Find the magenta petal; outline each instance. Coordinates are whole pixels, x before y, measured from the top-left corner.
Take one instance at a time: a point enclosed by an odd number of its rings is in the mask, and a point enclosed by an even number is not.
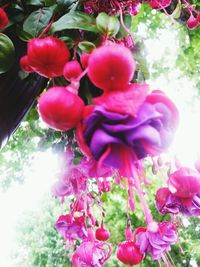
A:
[[[186,167],[182,167],[170,175],[168,182],[168,186],[171,193],[178,197],[182,198],[191,199],[199,192],[200,192],[200,174],[192,169]]]

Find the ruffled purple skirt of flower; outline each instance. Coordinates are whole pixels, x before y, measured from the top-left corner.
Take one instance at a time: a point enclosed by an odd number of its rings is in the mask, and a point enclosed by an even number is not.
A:
[[[170,192],[168,188],[161,188],[157,191],[156,196],[156,206],[160,213],[161,212],[163,214],[171,213],[172,214],[176,214],[180,212],[181,213],[187,216],[200,216],[200,193],[196,194],[193,198],[190,204],[185,205],[183,200],[180,198],[175,196]]]
[[[139,246],[141,253],[149,253],[152,257],[154,260],[158,260],[162,257],[163,253],[167,252],[171,249],[170,248],[171,245],[176,243],[177,239],[176,230],[175,226],[169,222],[158,223],[159,229],[159,230],[155,232],[148,231],[139,233],[136,243]]]
[[[171,124],[173,114],[165,104],[160,102],[153,104],[146,102],[141,105],[136,117],[134,117],[128,114],[124,114],[108,111],[101,106],[96,106],[92,113],[84,122],[86,128],[84,134],[84,136],[86,143],[89,147],[93,157],[97,160],[106,155],[104,162],[105,163],[116,168],[121,169],[123,164],[123,155],[122,151],[125,149],[130,151],[134,160],[142,159],[147,156],[154,156],[166,149],[169,145],[172,139],[174,130]]]

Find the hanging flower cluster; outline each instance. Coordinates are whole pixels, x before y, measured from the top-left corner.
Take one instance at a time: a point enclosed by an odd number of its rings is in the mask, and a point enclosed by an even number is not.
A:
[[[152,8],[164,10],[171,4],[172,0],[132,1],[111,1],[81,1],[86,13],[97,15],[96,26],[101,34],[95,45],[83,40],[85,24],[78,32],[80,39],[74,44],[73,51],[66,44],[63,38],[56,36],[42,36],[48,33],[49,27],[39,36],[29,40],[26,54],[20,60],[21,69],[26,72],[33,72],[49,79],[48,90],[42,93],[38,100],[38,111],[41,118],[48,127],[57,131],[71,131],[73,136],[66,147],[57,181],[52,189],[52,196],[61,198],[62,203],[67,196],[71,201],[68,212],[59,216],[55,224],[55,228],[72,250],[71,259],[73,267],[101,267],[110,259],[112,249],[108,241],[111,235],[105,224],[105,214],[101,200],[101,193],[110,191],[114,180],[119,185],[126,181],[128,196],[129,210],[134,212],[135,208],[134,194],[137,193],[144,215],[146,225],[131,230],[131,221],[128,215],[126,229],[126,240],[118,244],[116,254],[117,259],[124,264],[131,266],[139,264],[148,255],[159,262],[163,261],[167,267],[173,263],[169,252],[178,239],[176,227],[171,221],[157,222],[153,217],[147,203],[143,188],[147,181],[144,174],[145,159],[154,159],[169,148],[179,123],[179,113],[173,101],[161,90],[151,90],[147,83],[134,83],[134,77],[137,65],[129,48],[134,45],[131,34],[124,23],[123,18],[124,14],[136,15],[142,2],[147,2]],[[169,213],[173,214],[182,213],[189,216],[200,215],[200,177],[199,172],[183,167],[169,174],[167,187],[161,188],[156,192],[156,207],[163,214]],[[116,40],[115,36],[121,25],[124,30],[127,38],[132,40],[131,44],[126,39]],[[87,80],[88,89],[91,93],[89,98],[82,92],[83,88],[81,84],[83,78]],[[94,204],[98,205],[101,211],[100,225],[93,211]],[[74,163],[74,154],[78,151],[81,156],[78,163]],[[101,11],[114,15],[120,15],[120,25],[116,17],[109,16]],[[63,30],[59,23],[51,26]],[[83,43],[87,49],[77,50]],[[95,185],[96,195],[90,188]],[[98,90],[98,95],[93,96],[94,91]]]
[[[133,192],[134,188],[138,193],[145,215],[147,226],[146,230],[138,234],[137,241],[130,239],[119,245],[117,255],[118,259],[124,263],[134,265],[141,261],[148,252],[153,259],[166,261],[165,255],[170,249],[170,245],[176,242],[176,231],[172,223],[158,223],[154,222],[149,210],[142,191],[140,174],[143,167],[137,163],[147,157],[154,157],[166,150],[172,141],[179,119],[178,111],[172,101],[161,91],[157,90],[150,92],[148,85],[131,83],[136,64],[129,50],[121,45],[108,42],[93,51],[89,57],[85,72],[92,83],[104,91],[100,97],[93,99],[93,104],[85,106],[80,97],[77,96],[79,79],[83,72],[78,62],[74,61],[68,61],[68,52],[66,58],[66,65],[63,59],[63,74],[72,83],[64,87],[54,87],[42,94],[38,101],[38,109],[41,117],[48,126],[57,130],[66,130],[77,127],[77,140],[80,148],[85,155],[77,166],[73,164],[73,153],[69,147],[66,151],[63,163],[65,172],[59,174],[59,179],[53,188],[53,195],[58,197],[77,196],[70,207],[70,213],[59,217],[55,225],[58,232],[71,244],[76,240],[80,240],[81,244],[76,250],[72,258],[72,266],[81,266],[85,264],[89,266],[103,266],[110,256],[110,246],[106,241],[110,236],[110,232],[104,227],[103,216],[101,226],[96,231],[96,240],[93,233],[96,225],[96,219],[91,212],[91,204],[94,200],[88,188],[88,178],[96,178],[99,192],[105,192],[111,189],[108,177],[113,177],[114,175],[126,177],[129,186],[128,188],[130,208],[133,212],[135,206]],[[44,63],[51,59],[46,52],[51,37],[42,39],[42,46],[37,46],[37,40],[30,41],[28,48],[28,58],[29,66],[34,67],[29,58],[40,52],[40,60],[34,66],[36,72],[47,76],[43,69]],[[50,65],[49,72],[49,77],[53,76],[61,62],[58,56],[58,64]],[[154,240],[160,239],[160,248],[154,246]],[[53,37],[54,45],[60,47],[60,42]],[[56,52],[55,46],[51,46],[50,51]],[[132,255],[133,261],[127,254]],[[66,48],[62,56],[65,57]],[[34,51],[33,55],[29,51]]]

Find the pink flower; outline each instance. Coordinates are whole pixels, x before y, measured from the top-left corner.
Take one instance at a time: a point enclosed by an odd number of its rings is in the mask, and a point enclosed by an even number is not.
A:
[[[152,8],[157,9],[161,9],[166,7],[170,5],[172,1],[173,0],[152,0],[148,1],[149,4]]]
[[[192,169],[185,167],[181,167],[181,168],[169,175],[168,186],[170,191],[173,195],[178,197],[181,198],[185,205],[190,205],[194,196],[199,192],[200,192],[200,174],[196,171]]]
[[[167,187],[165,188],[160,188],[156,193],[156,206],[159,211],[163,214],[172,213],[172,214],[176,214],[180,212],[181,204],[180,200],[170,192],[168,188]]]
[[[162,258],[164,253],[169,251],[171,245],[176,243],[177,239],[176,231],[176,227],[170,222],[166,222],[158,223],[158,224],[154,222],[150,224],[146,230],[146,231],[143,230],[138,232],[138,235],[136,243],[139,246],[141,253],[147,253],[151,255],[153,259],[160,260],[158,259]]]
[[[92,267],[100,267],[104,266],[104,263],[110,258],[111,254],[111,247],[108,243],[95,240],[94,241],[94,237],[90,238],[90,233],[89,236],[88,241],[83,241],[81,244],[76,250],[72,258],[72,266],[75,267],[87,267],[85,266]],[[106,253],[106,246],[108,250]]]
[[[144,254],[140,252],[139,248],[136,244],[134,240],[132,240],[132,231],[129,225],[126,228],[126,240],[118,244],[117,249],[117,256],[118,260],[122,262],[123,264],[132,266],[135,265],[139,264],[143,259],[144,258]]]
[[[8,23],[8,17],[6,13],[3,8],[0,8],[0,30],[4,29],[7,25]]]
[[[101,12],[105,12],[111,15],[115,15],[118,14],[121,9],[123,13],[133,15],[137,15],[139,7],[140,7],[140,2],[142,2],[142,0],[134,1],[136,0],[128,0],[130,1],[124,0],[119,0],[113,1],[107,0],[101,1],[103,0],[88,0],[90,1],[83,0],[84,6],[84,10],[87,14],[91,14],[92,13],[98,14]]]
[[[56,222],[55,225],[56,230],[64,237],[64,240],[77,240],[77,239],[81,240],[85,240],[87,237],[87,232],[85,224],[85,217],[83,216],[76,217],[71,214],[67,214],[65,215],[61,215]]]
[[[28,59],[30,66],[34,71],[43,76],[49,78],[60,76],[63,74],[63,70],[65,63],[69,60],[70,54],[68,49],[64,42],[64,41],[52,36],[50,36],[43,39],[35,38],[29,41],[28,45],[28,49],[27,53]]]
[[[86,180],[88,176],[87,169],[84,168],[84,164],[80,163],[79,165],[74,165],[73,160],[73,156],[72,152],[69,148],[65,153],[65,157],[63,158],[61,170],[59,176],[60,176],[59,180],[55,184],[52,189],[53,196],[60,197],[61,197],[80,194],[86,190]]]
[[[127,89],[122,91],[112,91],[108,93],[105,93],[101,96],[94,99],[93,101],[96,105],[100,105],[103,106],[106,110],[123,114],[129,114],[133,116],[135,116],[136,115],[139,108],[143,103],[144,102],[148,92],[149,86],[146,84],[130,84]]]
[[[179,197],[176,196],[171,193],[168,188],[161,188],[157,191],[156,196],[156,208],[163,214],[171,213],[174,214],[181,213],[187,216],[200,216],[200,192],[198,193],[190,200]]]

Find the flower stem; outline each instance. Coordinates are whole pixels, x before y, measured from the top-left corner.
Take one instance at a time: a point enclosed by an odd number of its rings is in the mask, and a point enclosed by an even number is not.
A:
[[[142,189],[139,178],[134,166],[131,166],[132,170],[132,172],[134,179],[135,183],[135,187],[136,189],[141,203],[145,217],[147,225],[153,222],[153,219],[147,203],[145,199],[144,194],[142,190]]]
[[[50,29],[52,24],[53,24],[54,20],[53,18],[51,21],[44,29],[40,34],[38,37],[38,38],[42,38]]]

